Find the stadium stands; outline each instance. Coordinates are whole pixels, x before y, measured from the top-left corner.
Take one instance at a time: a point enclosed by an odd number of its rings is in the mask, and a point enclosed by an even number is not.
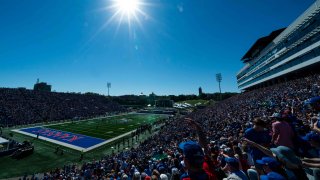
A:
[[[99,179],[103,178],[126,179],[166,179],[170,178],[175,179],[185,179],[195,170],[191,167],[196,161],[190,165],[190,159],[186,147],[182,152],[178,145],[182,142],[197,141],[204,150],[204,156],[201,152],[198,157],[203,158],[203,168],[190,179],[200,179],[197,175],[202,174],[201,179],[220,179],[227,177],[237,179],[258,179],[258,175],[272,176],[276,176],[280,179],[307,179],[307,171],[309,177],[319,177],[319,169],[309,169],[320,167],[320,162],[313,158],[319,158],[320,137],[319,132],[319,107],[320,75],[315,74],[304,78],[248,92],[235,96],[189,115],[192,120],[182,118],[167,121],[165,126],[158,133],[142,143],[136,148],[87,163],[84,163],[81,167],[74,165],[67,165],[61,169],[56,169],[43,174],[42,179]],[[197,142],[188,149],[196,153]],[[287,140],[293,143],[293,149],[286,147]],[[290,131],[294,132],[292,136],[286,136]],[[268,162],[274,165],[269,167]],[[154,159],[159,156],[164,158]],[[189,174],[184,173],[188,170]]]
[[[104,115],[109,112],[112,113],[125,111],[122,107],[116,103],[109,100],[104,96],[93,94],[60,93],[28,90],[20,88],[16,89],[4,88],[0,88],[0,125],[7,126],[11,126],[51,121],[63,120],[76,118],[77,119],[93,117]]]

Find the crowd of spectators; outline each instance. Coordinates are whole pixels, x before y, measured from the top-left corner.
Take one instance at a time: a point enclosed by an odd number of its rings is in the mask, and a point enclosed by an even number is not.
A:
[[[118,104],[109,100],[104,96],[93,94],[62,93],[37,91],[20,88],[15,89],[9,88],[0,88],[0,125],[7,126],[11,126],[53,121],[71,119],[76,118],[76,119],[92,117],[96,117],[101,115],[105,115],[107,113],[121,112],[125,110]]]
[[[231,179],[235,180],[240,179],[246,180],[271,179],[275,180],[292,179],[300,180],[308,179],[307,173],[315,179],[319,179],[320,157],[320,138],[319,107],[320,74],[315,75],[243,93],[191,114],[186,117],[168,120],[158,133],[144,141],[139,146],[128,151],[120,152],[79,166],[69,165],[44,174],[43,179],[157,179],[164,180],[168,179],[195,180]]]

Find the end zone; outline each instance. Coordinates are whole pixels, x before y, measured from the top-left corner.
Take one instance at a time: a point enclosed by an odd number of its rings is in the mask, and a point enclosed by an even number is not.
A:
[[[39,127],[35,127],[27,128],[12,130],[13,131],[22,134],[37,138],[38,134],[40,139],[54,143],[60,145],[73,149],[85,152],[90,150],[92,149],[91,147],[95,146],[102,143],[106,141],[106,140],[98,138],[73,133],[47,128],[41,126]]]

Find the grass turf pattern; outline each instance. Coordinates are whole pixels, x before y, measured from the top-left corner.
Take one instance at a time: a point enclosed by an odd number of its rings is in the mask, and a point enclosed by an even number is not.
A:
[[[154,122],[161,117],[161,115],[157,115],[135,114],[129,114],[131,115],[116,116],[104,118],[94,120],[78,121],[54,125],[45,126],[45,127],[58,130],[80,134],[103,139],[107,140],[133,130],[144,124],[149,124]]]

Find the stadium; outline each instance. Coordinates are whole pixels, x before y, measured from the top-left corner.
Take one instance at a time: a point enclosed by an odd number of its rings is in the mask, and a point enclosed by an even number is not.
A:
[[[22,71],[32,75],[34,68],[48,79],[52,68],[57,81],[51,79],[52,83],[42,82],[38,79],[33,86],[22,87],[14,83],[7,87],[5,81],[0,89],[0,179],[46,180],[57,179],[80,180],[84,179],[131,180],[271,180],[320,180],[320,6],[320,0],[309,3],[299,2],[291,9],[307,8],[285,28],[277,28],[266,36],[250,37],[256,40],[251,47],[245,47],[246,51],[240,61],[245,64],[238,73],[231,74],[240,93],[221,92],[222,77],[221,73],[215,74],[220,93],[205,93],[200,86],[197,95],[180,92],[175,95],[157,95],[153,92],[147,96],[139,90],[152,87],[162,88],[162,84],[171,84],[163,89],[177,89],[185,83],[192,84],[193,76],[202,80],[206,65],[201,59],[191,66],[192,74],[186,66],[189,62],[184,60],[171,76],[171,59],[166,59],[164,65],[155,60],[150,62],[152,69],[148,71],[145,64],[133,61],[140,55],[132,52],[143,51],[145,56],[149,57],[146,42],[139,38],[139,30],[133,28],[134,24],[151,23],[154,17],[147,16],[142,7],[167,7],[135,0],[113,0],[111,7],[103,7],[108,11],[115,8],[115,14],[108,14],[112,18],[98,32],[105,31],[109,34],[123,33],[120,29],[123,21],[128,21],[129,36],[120,35],[125,45],[118,42],[102,42],[103,51],[99,52],[94,44],[100,42],[100,38],[92,43],[85,43],[80,54],[90,51],[90,45],[95,47],[89,59],[79,62],[85,66],[77,67],[78,61],[62,62],[62,66],[55,67],[54,63],[41,61],[37,62],[29,61],[26,66],[19,61],[19,68],[11,65],[1,68],[3,75],[15,77],[14,71],[19,75],[15,80],[21,83],[20,79],[26,82],[29,77],[19,76]],[[100,75],[106,70],[121,81],[123,87],[116,89],[115,95],[110,95],[111,83],[107,83],[107,94],[102,91],[87,92],[95,85],[95,80],[106,79]],[[173,20],[188,11],[191,6],[195,9],[199,8],[198,14],[191,13],[186,16],[191,21],[193,16],[202,15],[213,11],[200,2],[199,7],[192,3],[184,2],[173,5],[174,13]],[[177,53],[170,44],[177,45],[170,35],[161,31],[161,38],[151,43],[162,48],[157,54]],[[109,63],[107,67],[90,59],[101,57],[99,53],[107,51],[113,57],[132,58],[131,61],[121,61],[119,66]],[[70,48],[59,42],[50,52],[50,57],[63,52],[69,58],[77,56],[65,53],[64,48]],[[45,39],[32,37],[38,43],[48,42],[59,37],[54,28]],[[72,26],[68,26],[73,16],[69,14],[63,14],[66,19],[60,19],[64,32],[70,28],[76,34]],[[132,50],[117,52],[118,45],[123,50],[132,43],[126,37],[132,36],[134,45]],[[80,34],[84,36],[92,25],[88,19],[84,24]],[[86,68],[98,63],[88,76],[93,75],[93,79],[86,79]],[[81,37],[69,35],[63,37],[63,42],[70,42]],[[200,21],[196,18],[196,24],[191,30],[212,34],[197,26]],[[72,88],[76,86],[81,92],[70,92],[57,87]],[[114,22],[117,26],[118,32],[112,33],[107,30]],[[76,13],[86,7],[91,1],[75,7]],[[179,46],[180,50],[198,54],[187,46]],[[181,78],[179,68],[187,71],[187,79]],[[130,90],[134,89],[133,82],[138,82],[135,86],[141,86],[135,94]],[[85,16],[100,19],[89,10]],[[0,58],[10,56],[9,50],[2,54],[0,49]],[[79,84],[68,81],[69,76],[75,76],[74,81],[79,80]],[[184,26],[185,20],[172,23],[177,26]],[[42,57],[40,50],[36,56],[26,53],[22,56]],[[206,46],[212,46],[211,38],[205,36],[205,42],[210,41]],[[171,34],[187,36],[182,30]],[[46,16],[45,21],[54,20],[55,16]],[[196,39],[190,38],[195,46],[199,46]],[[164,36],[170,38],[170,43],[163,41]],[[36,69],[43,63],[47,69]],[[39,14],[31,18],[41,21]],[[141,71],[145,71],[140,78],[135,77]],[[174,50],[164,51],[168,45]],[[3,9],[4,14],[9,16],[10,12]],[[36,23],[27,25],[25,31]],[[2,7],[12,6],[10,2]],[[201,65],[201,71],[194,70]],[[78,72],[70,75],[67,71]],[[112,22],[117,15],[119,20]],[[98,72],[101,65],[104,71]],[[82,17],[78,14],[74,20]],[[202,48],[200,53],[207,52]],[[52,14],[52,10],[44,9]],[[64,69],[68,65],[73,68]],[[29,63],[35,63],[33,68]],[[227,68],[233,68],[227,63]],[[24,6],[24,9],[33,8]]]

